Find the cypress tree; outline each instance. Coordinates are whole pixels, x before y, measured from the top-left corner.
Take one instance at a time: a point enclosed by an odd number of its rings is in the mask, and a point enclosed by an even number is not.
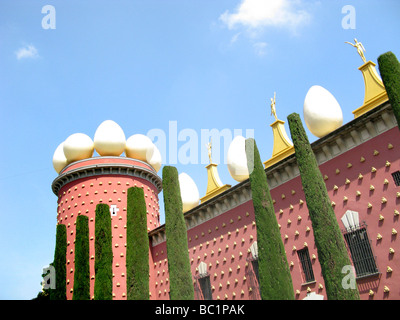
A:
[[[259,152],[254,139],[246,139],[245,147],[249,172],[249,177],[252,194],[253,203],[257,232],[259,279],[260,293],[263,300],[294,300],[294,291],[286,255],[274,209],[266,175],[260,157]]]
[[[143,189],[138,187],[132,187],[128,189],[127,200],[127,237],[126,260],[127,284],[127,300],[149,300],[149,240],[147,230],[147,219],[146,204]]]
[[[386,52],[378,57],[378,61],[380,73],[391,105],[399,127],[400,129],[400,64],[395,55],[391,52]]]
[[[342,269],[346,266],[351,266],[351,264],[341,231],[331,204],[329,196],[321,173],[311,147],[307,136],[298,114],[294,113],[288,116],[288,122],[295,150],[295,154],[300,173],[303,188],[308,209],[312,224],[315,243],[317,248],[318,256],[324,280],[328,299],[337,300],[354,300],[359,299],[359,293],[356,286],[355,289],[344,287],[342,283],[346,274],[342,273]]]
[[[76,222],[76,227],[75,250],[75,268],[74,279],[73,296],[73,300],[90,300],[90,279],[89,256],[89,236],[88,217],[84,215],[78,215]]]
[[[165,217],[165,226],[169,273],[170,285],[170,296],[171,300],[194,300],[194,291],[188,251],[187,230],[183,214],[182,203],[177,168],[170,166],[164,166],[162,173],[163,181]]]
[[[111,222],[111,218],[108,204],[97,204],[95,214],[95,273],[94,296],[95,300],[112,300],[112,264],[113,260],[112,243]]]
[[[56,285],[55,289],[49,289],[50,300],[66,300],[66,261],[67,243],[66,226],[63,224],[58,224],[56,228],[56,242],[55,249],[54,260],[52,264],[55,270],[56,280]]]

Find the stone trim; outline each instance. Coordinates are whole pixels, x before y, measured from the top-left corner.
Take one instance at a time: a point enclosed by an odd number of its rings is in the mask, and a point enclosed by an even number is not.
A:
[[[162,181],[160,177],[153,171],[143,167],[124,163],[98,163],[100,164],[95,164],[84,166],[70,170],[64,173],[62,173],[53,181],[52,186],[53,193],[57,196],[60,189],[66,184],[76,180],[88,177],[98,176],[103,175],[120,175],[129,176],[137,178],[142,178],[148,181],[154,185],[160,193],[162,189]]]

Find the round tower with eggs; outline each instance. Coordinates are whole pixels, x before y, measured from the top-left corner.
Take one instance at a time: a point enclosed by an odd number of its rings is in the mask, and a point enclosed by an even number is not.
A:
[[[161,166],[161,159],[160,152],[147,136],[137,134],[126,139],[123,131],[120,126],[111,120],[106,120],[98,127],[93,140],[88,136],[82,133],[74,134],[67,138],[56,150],[53,157],[53,165],[58,174],[52,184],[53,193],[58,197],[57,223],[66,225],[67,235],[66,274],[66,293],[67,299],[73,299],[74,275],[75,265],[74,261],[75,253],[76,219],[80,215],[87,215],[89,222],[90,292],[90,297],[94,298],[95,262],[95,211],[97,204],[103,203],[109,206],[112,226],[113,270],[113,299],[121,300],[126,299],[126,228],[127,190],[131,187],[138,187],[143,188],[147,210],[147,228],[149,232],[160,225],[160,211],[158,195],[162,189],[162,180],[157,174]],[[94,156],[95,150],[98,155]]]

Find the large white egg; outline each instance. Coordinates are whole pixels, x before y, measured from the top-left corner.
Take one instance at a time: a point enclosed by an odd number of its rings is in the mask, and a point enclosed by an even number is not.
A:
[[[76,133],[71,135],[64,141],[63,146],[63,151],[68,163],[92,157],[94,150],[94,144],[92,139],[88,135],[81,133]]]
[[[199,193],[197,186],[193,180],[189,175],[185,173],[181,173],[180,175],[179,173],[179,180],[181,196],[183,208],[183,212],[186,212],[197,206],[199,203],[200,198]]]
[[[115,122],[111,120],[106,120],[100,124],[95,133],[94,138],[94,145],[97,152],[100,156],[119,156],[123,153],[125,149],[126,139],[124,132],[120,126]]]
[[[53,161],[53,166],[57,173],[59,173],[68,163],[68,162],[64,154],[63,148],[64,142],[62,142],[56,149],[54,153],[52,163]]]
[[[239,182],[241,182],[249,178],[249,173],[247,165],[247,160],[245,148],[245,138],[242,136],[236,136],[232,141],[229,147],[227,154],[227,164],[229,172],[233,179]]]
[[[155,170],[157,173],[160,169],[162,164],[162,159],[161,154],[158,148],[153,143],[153,150],[152,155],[147,158],[146,156],[146,162],[150,164]],[[150,153],[149,154],[150,156]]]
[[[312,134],[319,138],[323,137],[341,126],[343,122],[343,114],[340,105],[332,94],[324,88],[316,85],[310,88],[305,98],[303,112],[305,123]]]
[[[126,156],[132,158],[140,160],[147,162],[148,160],[152,158],[154,151],[154,145],[150,138],[145,135],[141,134],[136,134],[129,137],[126,141],[126,145],[125,152]]]

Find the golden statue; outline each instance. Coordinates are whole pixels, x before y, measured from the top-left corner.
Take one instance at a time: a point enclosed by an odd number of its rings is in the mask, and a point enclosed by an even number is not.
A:
[[[212,138],[210,138],[210,142],[207,144],[206,145],[206,146],[208,150],[208,154],[210,162],[211,164],[212,162],[211,154],[212,146]]]
[[[366,51],[362,43],[357,41],[356,37],[354,40],[355,42],[354,44],[350,42],[344,42],[351,45],[356,48],[358,53],[364,62],[365,63],[366,63],[366,59],[364,53]]]
[[[275,120],[278,120],[276,112],[276,92],[274,92],[274,98],[271,98],[271,116],[272,114],[275,118]]]

